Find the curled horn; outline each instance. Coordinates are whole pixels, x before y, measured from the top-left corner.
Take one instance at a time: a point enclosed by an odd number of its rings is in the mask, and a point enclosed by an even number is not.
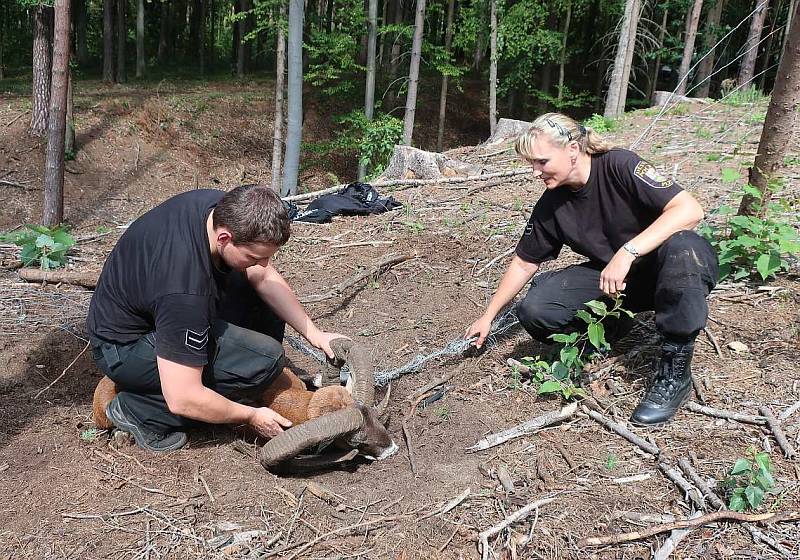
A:
[[[347,338],[336,338],[329,343],[336,356],[337,360],[345,362],[349,365],[353,381],[352,395],[355,401],[371,407],[374,403],[375,393],[373,371],[374,373],[374,365],[366,349],[362,346]]]
[[[376,409],[377,414],[379,418],[383,420],[388,412],[388,405],[390,398],[392,387],[391,383],[387,386],[387,390],[382,401],[378,405]]]
[[[356,407],[349,407],[308,421],[291,428],[268,441],[262,448],[260,452],[260,462],[267,469],[271,469],[283,462],[299,455],[303,450],[313,446],[359,430],[364,424],[364,418],[362,412]]]

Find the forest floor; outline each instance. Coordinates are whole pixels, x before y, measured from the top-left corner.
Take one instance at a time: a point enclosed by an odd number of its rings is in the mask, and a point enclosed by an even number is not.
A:
[[[91,395],[100,375],[86,351],[83,322],[91,293],[77,287],[25,285],[12,269],[18,254],[13,246],[0,247],[0,491],[0,558],[448,558],[478,558],[477,536],[529,502],[552,497],[537,512],[489,541],[494,558],[649,558],[670,533],[602,547],[578,547],[580,538],[641,530],[650,524],[641,515],[686,517],[692,512],[686,496],[660,471],[654,458],[584,415],[479,453],[464,451],[481,438],[563,406],[559,396],[538,396],[534,384],[508,367],[507,359],[541,354],[545,349],[517,329],[480,355],[437,360],[393,383],[390,430],[401,450],[389,460],[306,476],[278,477],[265,471],[256,459],[234,449],[235,434],[224,426],[192,432],[187,448],[158,457],[131,446],[116,448],[105,433],[92,430]],[[440,184],[388,190],[404,207],[377,216],[337,218],[329,225],[294,224],[291,241],[277,254],[276,265],[301,296],[322,293],[391,252],[416,256],[334,298],[306,306],[321,327],[347,334],[372,349],[378,371],[394,368],[455,341],[483,309],[510,257],[496,259],[515,245],[542,186],[524,176],[495,183]],[[69,269],[96,273],[126,224],[169,196],[197,187],[231,188],[241,183],[269,180],[271,93],[269,85],[190,87],[164,83],[157,89],[116,88],[80,83],[76,94],[79,152],[66,166],[66,217],[80,241],[69,257]],[[693,367],[708,406],[752,415],[765,405],[778,417],[800,399],[800,279],[797,269],[770,283],[725,282],[711,294],[709,329],[698,338]],[[707,210],[735,202],[736,183],[722,181],[722,168],[744,169],[753,162],[766,105],[695,104],[680,106],[657,121],[637,150],[698,197]],[[775,465],[776,494],[767,498],[768,511],[800,511],[800,467],[783,457],[770,432],[759,426],[710,417],[684,408],[666,428],[632,431],[658,445],[670,465],[685,457],[705,481],[720,481],[747,449],[768,450]],[[0,231],[40,220],[43,143],[26,135],[28,98],[10,96],[0,102]],[[586,387],[608,417],[624,424],[640,397],[659,350],[651,314],[641,314],[637,328],[608,357],[591,364],[594,379]],[[741,522],[718,522],[689,532],[673,558],[779,558],[780,554],[754,539]],[[462,111],[450,145],[467,145],[448,154],[494,171],[520,166],[509,145],[478,147],[482,128]],[[409,450],[400,424],[409,411],[408,395],[431,379],[451,375],[442,397],[405,419],[412,442]],[[655,119],[650,110],[626,114],[608,138],[626,147]],[[304,166],[303,184],[319,189],[333,183],[326,170],[345,178],[349,166],[332,160]],[[796,557],[800,557],[800,525],[785,522],[759,528]],[[794,163],[781,196],[797,206],[800,187],[797,173],[800,148],[796,135],[788,148]],[[790,443],[800,448],[800,411],[781,420]],[[305,130],[329,128],[323,107],[310,106]],[[312,372],[318,365],[289,348],[286,353],[299,366]],[[435,117],[417,115],[424,134],[435,136]],[[468,489],[470,494],[443,515],[437,512]],[[509,493],[498,479],[506,471],[514,489]],[[564,254],[552,267],[575,261],[575,255]]]

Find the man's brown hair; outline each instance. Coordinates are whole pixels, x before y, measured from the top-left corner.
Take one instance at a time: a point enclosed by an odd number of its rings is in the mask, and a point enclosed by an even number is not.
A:
[[[277,194],[268,187],[259,185],[242,185],[226,193],[214,209],[213,228],[226,227],[230,232],[236,245],[258,243],[265,243],[281,246],[287,242],[290,236],[290,221],[283,203]]]

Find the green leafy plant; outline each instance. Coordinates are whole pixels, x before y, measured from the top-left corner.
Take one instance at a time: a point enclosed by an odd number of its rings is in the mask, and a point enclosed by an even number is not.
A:
[[[22,231],[8,233],[0,236],[0,240],[13,243],[21,248],[20,259],[25,267],[37,264],[44,270],[62,267],[66,262],[66,253],[75,244],[75,240],[67,231],[67,226],[61,225],[52,228],[28,223]]]
[[[788,211],[788,204],[783,201],[777,203],[765,204],[762,193],[752,185],[745,185],[740,195],[749,194],[758,202],[761,211],[755,216],[736,215],[736,208],[726,205],[720,206],[712,214],[722,218],[721,225],[702,224],[698,229],[701,235],[707,238],[719,255],[720,280],[730,276],[737,280],[758,274],[762,281],[775,275],[780,271],[789,269],[788,256],[800,252],[800,239],[796,230],[791,223],[782,218],[781,213]],[[779,189],[778,183],[773,183],[770,192]],[[728,170],[723,168],[723,181]],[[734,169],[730,174],[732,178]]]
[[[96,440],[101,430],[94,428],[88,428],[90,429],[83,430],[80,435],[81,440],[85,442],[90,443]]]
[[[532,378],[539,383],[538,394],[560,393],[563,398],[567,400],[577,396],[585,396],[585,392],[575,385],[575,380],[582,371],[586,361],[592,358],[597,351],[606,351],[611,347],[606,340],[604,323],[609,317],[618,318],[623,313],[633,318],[633,313],[622,307],[622,297],[618,296],[614,301],[610,310],[605,302],[596,300],[589,301],[585,305],[587,309],[578,310],[576,316],[587,324],[585,330],[573,332],[569,334],[557,333],[548,337],[562,345],[558,352],[558,358],[550,363],[537,357],[525,357],[519,361],[530,369]]]
[[[729,105],[736,106],[746,105],[765,102],[768,100],[768,96],[764,95],[761,91],[753,87],[744,88],[733,91],[722,99],[722,103]]]
[[[757,509],[764,501],[766,495],[772,492],[775,486],[775,481],[772,475],[774,468],[767,453],[763,452],[756,453],[753,449],[749,449],[746,458],[738,458],[731,469],[728,476],[722,483],[727,490],[729,502],[728,506],[731,510],[740,512],[749,509]]]
[[[606,459],[606,466],[605,464],[606,469],[610,471],[614,469],[617,464],[619,460],[617,456],[613,453],[609,453]]]
[[[598,133],[603,133],[610,132],[616,129],[617,125],[616,121],[612,118],[603,116],[595,113],[583,122],[584,126],[590,127]]]

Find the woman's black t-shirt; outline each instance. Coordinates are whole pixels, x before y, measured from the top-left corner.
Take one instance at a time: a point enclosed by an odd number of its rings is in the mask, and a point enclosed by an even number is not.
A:
[[[545,191],[534,208],[523,235],[516,248],[516,254],[526,262],[537,263],[555,259],[564,245],[599,266],[605,266],[621,247],[653,223],[661,214],[667,203],[683,189],[672,180],[661,176],[653,166],[629,150],[613,149],[608,152],[592,156],[590,177],[586,185],[576,192],[564,187]]]

